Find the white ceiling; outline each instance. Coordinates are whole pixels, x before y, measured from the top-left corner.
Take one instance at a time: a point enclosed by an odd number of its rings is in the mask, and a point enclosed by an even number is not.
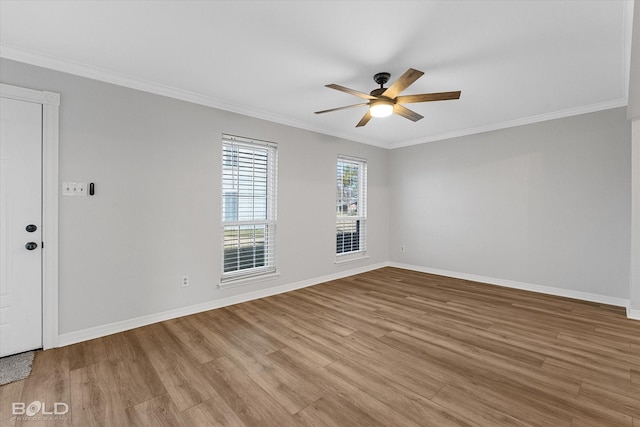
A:
[[[626,105],[627,95],[633,1],[621,0],[585,1],[233,1],[0,1],[0,53],[2,57],[82,75],[366,143],[391,148]],[[390,72],[392,82],[411,66],[426,73],[402,94],[462,90],[461,100],[408,105],[426,118],[415,123],[398,116],[372,120],[363,128],[354,127],[366,111],[364,107],[317,115],[313,111],[359,103],[361,99],[323,86],[332,82],[367,93],[378,86],[371,79],[376,72]]]

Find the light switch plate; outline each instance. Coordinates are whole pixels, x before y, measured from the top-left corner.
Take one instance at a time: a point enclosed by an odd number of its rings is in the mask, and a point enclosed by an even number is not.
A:
[[[62,189],[62,196],[87,196],[87,183],[67,182],[63,182]]]

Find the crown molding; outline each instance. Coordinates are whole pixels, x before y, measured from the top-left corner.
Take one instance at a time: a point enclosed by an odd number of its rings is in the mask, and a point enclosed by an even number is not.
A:
[[[4,43],[0,43],[0,57],[7,59],[95,80],[145,92],[168,97],[196,104],[214,108],[255,118],[331,136],[388,149],[388,145],[381,141],[374,141],[367,139],[357,139],[350,135],[327,130],[302,121],[293,120],[289,118],[260,110],[248,108],[228,103],[212,97],[162,84],[117,73],[84,64],[66,60],[53,56],[37,52],[30,51],[15,47]]]
[[[558,119],[600,111],[627,106],[628,102],[627,98],[624,98],[615,100],[552,112],[498,123],[490,124],[472,128],[429,136],[424,138],[389,144],[388,148],[393,149],[422,144],[471,135],[493,131]]]
[[[389,143],[365,138],[354,138],[354,136],[316,126],[309,123],[292,119],[260,110],[234,105],[212,97],[162,84],[117,73],[37,52],[29,51],[0,42],[0,57],[41,67],[142,91],[172,98],[276,123],[317,133],[387,149],[393,149],[482,133],[562,118],[615,108],[627,106],[629,100],[625,98],[543,114],[446,133],[432,135],[417,139]]]

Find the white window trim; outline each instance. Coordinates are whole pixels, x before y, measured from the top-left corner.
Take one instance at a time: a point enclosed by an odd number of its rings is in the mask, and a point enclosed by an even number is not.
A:
[[[358,163],[361,165],[361,175],[360,179],[361,187],[358,196],[359,213],[362,215],[351,217],[345,217],[341,219],[345,222],[359,221],[364,228],[364,232],[360,234],[359,250],[350,252],[335,253],[335,263],[336,265],[354,262],[364,260],[370,258],[367,254],[367,202],[368,180],[368,167],[366,159],[339,154],[336,161],[336,168],[338,161],[344,161]],[[341,221],[336,215],[336,226]]]
[[[346,254],[340,254],[334,262],[337,265],[348,264],[366,260],[371,258],[365,252],[353,252]]]
[[[218,289],[226,289],[249,285],[253,284],[277,279],[280,275],[280,273],[276,271],[271,271],[271,272],[245,276],[237,278],[232,278],[222,281],[218,285]]]
[[[224,228],[230,226],[249,225],[258,224],[267,225],[271,232],[273,240],[269,249],[272,253],[272,265],[270,265],[243,270],[238,270],[225,274],[224,269],[224,237],[221,240],[221,269],[220,280],[218,284],[218,289],[224,289],[236,287],[273,279],[279,276],[277,268],[277,175],[278,167],[277,144],[272,142],[253,139],[232,135],[222,134],[222,147],[228,142],[238,143],[239,145],[268,147],[274,149],[274,156],[269,160],[274,163],[271,165],[272,173],[267,179],[271,181],[270,186],[274,192],[273,198],[269,199],[267,209],[269,219],[264,220],[242,221],[224,221],[224,215],[221,215],[221,232],[224,235]],[[221,159],[222,166],[224,169],[224,159]],[[222,198],[224,198],[224,191],[222,191]],[[224,199],[220,200],[224,205]],[[221,175],[221,182],[223,178]]]

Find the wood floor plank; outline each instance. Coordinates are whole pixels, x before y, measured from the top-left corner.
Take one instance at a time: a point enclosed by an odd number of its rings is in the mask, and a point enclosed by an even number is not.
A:
[[[74,409],[73,415],[74,422],[86,426],[98,426],[102,425],[125,426],[127,421],[125,409],[166,393],[165,388],[148,360],[143,356],[133,360],[127,360],[107,361],[70,371],[71,391],[71,405]]]
[[[350,335],[343,343],[347,357],[390,380],[400,381],[405,388],[430,399],[442,387],[449,378],[449,372],[438,368],[432,361],[422,355],[411,354],[393,347],[385,343],[361,333]]]
[[[230,331],[226,331],[222,328],[205,313],[199,313],[193,316],[189,316],[185,319],[204,337],[208,344],[215,348],[215,355],[221,356],[219,355],[237,355],[237,357],[245,357],[246,348],[242,347],[239,347],[229,340],[231,339],[236,339],[232,336]]]
[[[171,320],[69,346],[36,353],[30,378],[0,387],[0,427],[76,426],[180,426],[415,426],[607,426],[640,427],[640,322],[627,319],[623,308],[388,267],[282,294]],[[12,402],[67,402],[71,411],[59,420],[14,419],[9,414]]]
[[[134,331],[130,330],[124,332],[107,336],[102,338],[106,350],[107,360],[114,361],[132,361],[134,362],[143,359],[148,361],[146,354],[135,335]]]
[[[585,379],[582,383],[579,396],[583,399],[588,401],[595,402],[636,418],[640,418],[640,385],[634,384],[629,381],[619,381],[603,383],[604,382],[597,382],[591,379]]]
[[[94,364],[102,362],[108,359],[109,355],[106,345],[105,347],[106,338],[98,338],[92,340],[86,341],[68,346],[69,371],[70,370],[87,367]]]
[[[293,331],[285,325],[270,316],[268,311],[263,313],[251,306],[246,304],[241,307],[232,307],[234,313],[247,321],[259,329],[277,339],[288,347],[296,350],[304,354],[323,366],[339,359],[341,355],[328,347],[321,345],[310,339]]]
[[[216,394],[211,384],[203,379],[200,370],[201,365],[196,362],[188,352],[184,351],[183,347],[164,324],[154,324],[136,330],[135,333],[141,344],[145,349],[150,362],[178,410],[181,411],[209,399]]]
[[[453,413],[470,419],[481,425],[487,425],[512,426],[525,427],[529,425],[502,411],[492,408],[492,406],[481,400],[471,398],[466,394],[461,392],[461,389],[449,384],[447,384],[432,400],[441,405]]]
[[[302,289],[300,292],[295,294],[296,297],[301,298],[313,303],[321,306],[333,312],[337,312],[344,320],[345,324],[352,324],[351,318],[360,322],[360,325],[369,325],[369,327],[377,331],[376,335],[383,335],[388,331],[382,330],[374,324],[378,319],[374,313],[374,309],[368,308],[364,310],[360,310],[356,307],[350,306],[349,304],[338,301],[335,299],[329,298],[317,293],[307,292],[302,292],[308,289]],[[355,326],[357,330],[363,330],[363,328]]]
[[[224,356],[202,366],[202,375],[216,388],[217,393],[234,412],[246,426],[263,426],[267,425],[282,426],[295,425],[292,417],[285,409],[238,367],[231,361]]]
[[[34,356],[34,360],[32,366],[32,370],[29,379],[49,375],[53,372],[68,372],[70,369],[69,347],[59,347],[61,348],[56,348],[45,351],[37,351]]]
[[[294,420],[297,425],[319,427],[369,426],[374,427],[384,427],[384,425],[373,418],[363,411],[351,404],[331,395],[329,395],[320,399],[294,415]]]
[[[434,301],[430,301],[425,298],[409,297],[407,299],[411,301],[423,301],[423,305],[428,306],[428,312],[427,316],[440,316],[461,327],[484,328],[488,328],[495,324],[493,320],[488,318],[485,313],[474,313],[474,310],[468,307],[457,304],[453,301],[449,300],[444,304]]]
[[[411,390],[403,385],[404,381],[399,377],[394,381],[354,361],[344,358],[326,367],[328,371],[366,392],[372,393],[383,403],[401,413],[409,419],[418,424],[422,424],[427,420],[434,425],[443,426],[466,426],[473,425],[472,420],[466,420],[460,416],[454,414],[435,402]],[[433,391],[433,397],[440,389]]]
[[[322,397],[322,391],[318,388],[306,378],[297,374],[296,371],[287,365],[283,366],[273,362],[274,358],[272,356],[278,352],[274,352],[266,356],[260,355],[254,355],[254,362],[250,364],[245,364],[246,359],[234,361],[237,366],[241,369],[257,384],[292,415]]]
[[[15,425],[15,417],[11,417],[9,418],[1,419],[0,422],[0,427],[14,427]]]
[[[45,402],[50,409],[54,402],[59,402],[70,404],[71,399],[70,391],[68,347],[45,351],[38,351],[35,355],[31,375],[24,382],[20,401],[28,405],[33,401]],[[73,408],[70,407],[69,413],[52,420],[52,416],[45,416],[35,419],[20,419],[14,423],[16,427],[26,426],[30,427],[51,426],[72,426]]]
[[[610,409],[604,405],[578,398],[571,383],[564,385],[568,378],[560,379],[557,374],[547,375],[541,369],[529,368],[524,370],[516,364],[495,364],[495,360],[485,360],[485,364],[475,363],[471,360],[465,360],[453,353],[445,353],[438,355],[439,349],[428,349],[428,344],[396,332],[389,333],[390,339],[399,339],[408,347],[414,347],[418,349],[427,349],[429,357],[438,358],[453,369],[457,369],[461,376],[489,384],[494,382],[493,389],[500,388],[507,393],[519,393],[530,397],[544,407],[557,406],[559,401],[566,407],[565,412],[569,415],[575,412],[583,414],[588,414],[592,417],[614,425],[628,425],[631,417],[623,413]]]
[[[419,356],[428,358],[430,362],[436,365],[450,377],[456,380],[463,379],[472,379],[490,384],[510,387],[516,385],[541,393],[551,393],[555,396],[578,396],[581,380],[569,376],[546,372],[544,369],[510,360],[501,359],[497,357],[493,358],[472,357],[472,353],[467,354],[455,351],[397,332],[392,332],[381,339],[384,343],[401,350]]]
[[[313,302],[313,298],[309,299],[299,294],[294,294],[289,296],[295,305],[306,305],[313,312],[314,316],[326,319],[339,324],[348,325],[354,330],[366,332],[374,336],[382,336],[389,331],[377,325],[378,317],[355,317],[341,310],[332,308],[331,306],[323,305],[319,305]]]
[[[577,358],[575,360],[567,357],[559,359],[555,357],[548,357],[543,364],[543,368],[551,373],[557,373],[559,374],[568,373],[573,376],[579,378],[605,379],[613,377],[619,380],[626,381],[631,381],[631,371],[629,367],[612,366],[608,360],[594,358],[585,362]]]
[[[22,391],[24,386],[25,380],[14,382],[0,387],[0,421],[7,420],[13,416],[12,411],[12,404],[15,402],[21,402]],[[6,421],[8,425],[10,421]],[[10,425],[14,425],[12,421]]]
[[[237,316],[230,309],[225,308],[201,313],[201,315],[208,317],[208,328],[216,332],[231,344],[243,349],[247,353],[254,353],[267,354],[278,350],[285,347],[283,343],[254,327],[249,323]]]
[[[180,341],[188,352],[200,363],[205,363],[222,356],[215,344],[208,339],[206,335],[190,321],[202,315],[194,315],[170,320],[164,323],[169,329]]]
[[[513,347],[546,357],[551,357],[561,360],[567,360],[580,365],[587,366],[600,365],[603,361],[613,369],[618,368],[625,371],[631,366],[636,365],[640,366],[640,355],[634,354],[627,348],[617,349],[593,339],[587,339],[587,337],[578,338],[564,333],[559,333],[557,337],[535,338],[535,334],[523,334],[522,331],[517,332],[504,329],[496,335],[491,327],[489,332],[479,331],[475,334],[485,339],[494,339]]]
[[[385,426],[396,425],[401,425],[407,427],[418,427],[419,424],[412,422],[401,413],[396,408],[392,408],[374,397],[369,393],[361,390],[349,383],[337,377],[326,377],[335,391],[330,391],[326,393],[319,399],[310,406],[317,407],[317,403],[321,402],[328,405],[332,408],[340,408],[347,412],[361,414],[366,414],[369,419],[375,420],[375,422],[362,420],[358,425],[381,425]],[[338,418],[339,424],[344,425],[345,420]],[[297,413],[303,413],[308,407]]]
[[[125,344],[119,349],[122,351],[113,351],[109,354],[120,355],[109,360],[110,372],[113,376],[115,390],[118,390],[119,399],[126,408],[135,405],[144,401],[161,395],[167,392],[157,372],[153,367],[147,355],[147,353],[133,333],[128,332],[121,335],[125,338]]]
[[[436,336],[446,340],[454,338],[453,342],[460,343],[457,350],[466,353],[471,348],[476,352],[481,353],[486,357],[492,357],[491,354],[514,359],[536,366],[541,366],[547,356],[537,351],[536,347],[521,348],[514,344],[514,340],[508,340],[504,336],[476,328],[465,330],[457,330],[450,328],[450,325],[437,319],[420,317],[418,316],[397,321],[381,321],[380,323],[393,330],[424,340],[429,340]]]
[[[415,424],[402,413],[373,396],[369,392],[359,389],[348,381],[334,375],[329,375],[325,368],[317,365],[298,352],[288,349],[284,349],[268,356],[274,362],[295,372],[301,377],[308,378],[306,379],[324,393],[322,398],[329,396],[339,396],[342,401],[347,401],[352,405],[385,425],[401,425],[410,427]]]
[[[215,395],[210,399],[184,411],[182,414],[186,425],[191,426],[232,427],[245,427],[246,425],[226,403],[221,397]]]
[[[423,305],[407,299],[405,295],[404,297],[388,294],[387,292],[383,292],[371,290],[365,294],[358,297],[362,301],[369,301],[373,304],[375,301],[378,307],[375,311],[382,309],[398,311],[415,315],[424,315],[429,311],[428,308]]]
[[[106,361],[73,370],[70,374],[71,388],[71,398],[70,405],[73,409],[73,418],[75,423],[88,427],[95,426],[129,426],[129,421],[125,412],[126,406],[120,399],[111,367]]]
[[[631,324],[626,326],[628,327],[624,329],[620,328],[620,325],[607,325],[609,326],[598,325],[595,329],[596,332],[601,333],[613,338],[617,338],[623,340],[628,341],[634,350],[640,350],[640,335]]]
[[[346,336],[358,330],[354,326],[349,326],[341,319],[337,319],[335,315],[332,316],[325,311],[317,310],[317,306],[285,294],[272,299],[274,306],[286,311],[297,317],[302,318],[315,322],[324,329],[341,336]]]
[[[558,334],[557,339],[567,343],[574,343],[579,347],[587,347],[589,351],[596,352],[600,355],[611,355],[616,358],[620,356],[629,359],[628,362],[640,364],[640,353],[633,350],[629,341],[617,338],[613,339],[604,335],[600,335],[596,332],[592,332],[588,334],[584,334],[573,332],[562,332]]]
[[[490,387],[479,386],[472,381],[465,381],[457,382],[452,381],[446,385],[450,388],[444,393],[453,393],[453,398],[449,400],[470,402],[467,406],[472,405],[476,402],[493,409],[487,411],[496,414],[508,414],[520,422],[528,425],[544,427],[549,426],[568,426],[571,422],[571,416],[551,405],[546,405],[533,399],[525,393],[514,393],[512,389],[506,389],[499,387]],[[447,409],[454,413],[458,413],[456,405]],[[437,401],[445,395],[440,393],[432,400]],[[483,407],[479,405],[476,410]]]
[[[334,350],[341,356],[342,354],[342,349],[338,346],[334,345],[343,337],[333,332],[318,328],[312,320],[305,320],[297,318],[293,315],[279,310],[278,316],[274,318],[274,323],[278,323],[298,335],[307,337],[317,345]],[[269,309],[273,310],[273,308],[266,307],[267,313]]]
[[[126,409],[126,413],[128,420],[128,424],[132,426],[175,427],[194,427],[184,423],[182,417],[170,396],[166,394],[143,402],[132,407]],[[83,424],[76,424],[80,426]]]

